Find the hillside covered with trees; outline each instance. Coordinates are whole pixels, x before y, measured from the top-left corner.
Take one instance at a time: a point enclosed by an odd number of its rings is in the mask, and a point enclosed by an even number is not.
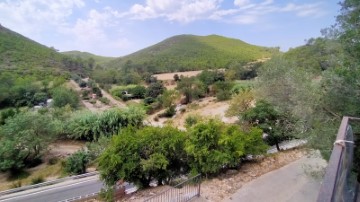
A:
[[[193,70],[212,69],[225,68],[233,63],[244,63],[271,56],[273,52],[278,52],[278,48],[269,48],[252,45],[239,40],[216,35],[203,36],[189,35],[179,35],[166,39],[159,43],[126,56],[122,57],[111,62],[109,66],[113,67],[134,68],[140,71],[145,71],[153,73],[182,71]]]
[[[71,57],[75,59],[78,58],[80,58],[85,61],[90,61],[88,62],[94,65],[99,65],[104,66],[112,60],[116,59],[116,57],[109,57],[101,56],[86,52],[76,51],[66,51],[64,52],[60,52],[63,54]]]

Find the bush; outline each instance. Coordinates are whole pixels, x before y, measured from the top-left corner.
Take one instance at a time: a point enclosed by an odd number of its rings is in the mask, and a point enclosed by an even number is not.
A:
[[[77,93],[74,91],[70,89],[68,89],[64,87],[59,87],[53,90],[55,91],[52,92],[53,104],[54,107],[63,107],[67,105],[69,105],[73,108],[77,108],[79,103],[79,99]]]
[[[53,157],[49,159],[48,162],[49,165],[55,165],[59,160],[57,157]]]
[[[267,147],[262,138],[262,130],[253,127],[249,132],[242,131],[240,127],[236,125],[227,125],[218,120],[208,120],[210,121],[198,123],[190,129],[188,139],[186,142],[185,150],[189,158],[189,164],[193,173],[212,174],[217,174],[223,169],[235,167],[239,165],[241,158],[249,154],[257,155],[265,153]]]
[[[155,102],[155,99],[152,97],[146,97],[144,100],[144,104],[147,105],[149,105]]]
[[[22,186],[22,182],[19,180],[14,182],[10,185],[10,187],[11,189],[18,188]]]
[[[91,99],[90,101],[89,99],[89,103],[94,104],[96,104],[96,100],[95,99]]]
[[[109,99],[105,97],[102,97],[98,99],[98,100],[107,105],[111,102],[110,101]]]
[[[102,94],[100,88],[96,87],[93,87],[92,90],[93,93],[97,95],[97,97],[102,97]]]
[[[218,101],[222,101],[229,100],[231,97],[231,93],[228,91],[220,91],[216,93],[216,97]]]
[[[160,114],[160,117],[172,117],[176,114],[175,105],[170,106],[169,109],[168,107],[164,113]]]
[[[86,168],[87,164],[89,161],[89,157],[87,152],[83,150],[81,150],[74,153],[66,160],[65,165],[65,171],[70,174],[82,174],[86,172]]]
[[[41,176],[40,176],[33,178],[31,181],[31,183],[32,185],[41,183],[45,181],[43,177]]]
[[[79,83],[79,87],[84,88],[88,85],[87,84],[85,81],[81,80]]]
[[[197,115],[189,115],[185,120],[185,127],[188,128],[189,128],[194,125],[198,123],[201,119],[201,117]]]

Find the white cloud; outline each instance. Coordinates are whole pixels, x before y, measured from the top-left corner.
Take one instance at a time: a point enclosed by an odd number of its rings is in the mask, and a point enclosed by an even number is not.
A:
[[[138,4],[133,5],[130,10],[128,14],[134,19],[140,19],[142,20],[154,18],[164,18],[170,21],[175,21],[183,23],[187,23],[196,20],[201,19],[205,19],[209,17],[211,13],[215,12],[220,6],[221,0],[185,0],[181,1],[175,0],[147,0],[144,5]]]
[[[67,18],[72,14],[74,9],[83,7],[86,4],[81,0],[16,0],[12,1],[8,1],[0,2],[0,21],[5,26],[22,34],[34,39],[39,40],[41,37],[41,33],[45,30],[54,30],[58,28],[67,24]]]
[[[252,24],[256,23],[264,16],[271,13],[276,13],[291,12],[300,17],[314,16],[316,13],[316,17],[321,14],[321,7],[319,3],[310,3],[299,4],[291,3],[284,5],[277,3],[273,0],[266,0],[256,3],[250,0],[233,0],[234,6],[235,7],[227,9],[221,9],[222,0],[146,0],[145,4],[135,4],[130,8],[129,12],[124,13],[123,16],[127,16],[133,19],[144,20],[158,18],[163,18],[169,21],[173,21],[183,23],[188,23],[194,21],[207,19],[239,24]]]
[[[256,23],[265,16],[272,13],[293,13],[300,17],[306,17],[310,16],[313,17],[317,17],[323,15],[324,13],[321,8],[321,3],[307,3],[301,4],[289,3],[285,5],[281,5],[277,4],[272,0],[265,0],[259,3],[252,3],[248,0],[235,0],[234,5],[239,7],[235,9],[219,10],[213,13],[210,17],[210,19],[221,20],[225,22],[231,23],[242,24],[254,24]]]
[[[250,0],[235,0],[234,3],[235,6],[237,6],[241,7],[246,5],[250,3]]]
[[[78,19],[74,25],[70,27],[63,28],[62,32],[69,37],[73,37],[72,44],[77,46],[79,50],[86,50],[96,54],[104,54],[111,55],[122,50],[129,48],[131,43],[127,38],[120,35],[121,31],[117,26],[120,22],[118,20],[119,13],[108,7],[101,11],[93,9],[89,11],[85,19]],[[67,46],[71,47],[71,45],[67,45]]]

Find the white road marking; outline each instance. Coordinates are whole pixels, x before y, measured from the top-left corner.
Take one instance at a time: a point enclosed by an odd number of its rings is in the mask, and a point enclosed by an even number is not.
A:
[[[43,190],[32,193],[27,194],[23,195],[16,196],[9,198],[0,200],[0,202],[11,200],[17,198],[19,198],[33,195],[45,192],[52,190],[59,189],[72,186],[88,182],[97,180],[99,179],[90,179],[92,180],[88,180],[80,182],[75,183],[68,185],[58,186],[56,187]]]

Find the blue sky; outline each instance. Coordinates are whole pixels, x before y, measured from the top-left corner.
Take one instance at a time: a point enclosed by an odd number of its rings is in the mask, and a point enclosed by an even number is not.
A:
[[[27,0],[0,0],[0,24],[47,46],[51,46],[61,51],[76,50],[85,51],[104,56],[123,56],[159,42],[171,36],[182,34],[207,35],[214,34],[240,39],[251,44],[273,47],[279,46],[284,51],[303,44],[305,39],[320,36],[320,30],[335,23],[335,18],[340,8],[336,0],[133,0]]]

